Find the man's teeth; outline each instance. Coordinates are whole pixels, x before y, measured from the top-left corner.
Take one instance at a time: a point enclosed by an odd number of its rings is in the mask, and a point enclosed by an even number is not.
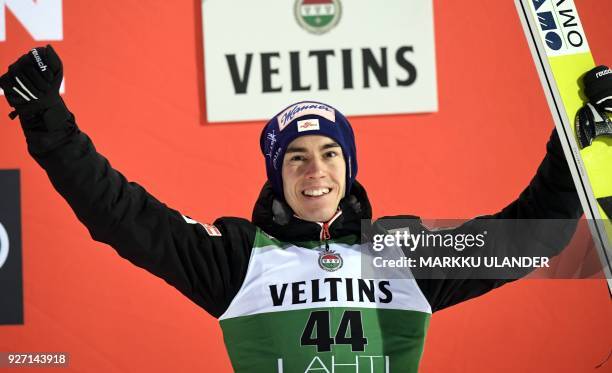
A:
[[[306,190],[302,193],[308,196],[320,196],[326,194],[330,192],[330,189],[328,188],[321,188],[317,189],[312,189]]]

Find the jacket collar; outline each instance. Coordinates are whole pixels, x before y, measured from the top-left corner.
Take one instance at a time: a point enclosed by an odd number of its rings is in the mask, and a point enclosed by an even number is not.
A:
[[[254,207],[252,220],[255,225],[276,238],[286,242],[317,241],[321,239],[322,224],[314,222],[305,221],[296,217],[291,209],[285,202],[275,198],[271,185],[267,181],[260,193]],[[339,208],[341,212],[329,225],[330,239],[335,239],[349,235],[355,235],[360,236],[361,226],[361,219],[372,219],[372,210],[365,190],[356,180],[351,188],[351,194],[341,200]]]

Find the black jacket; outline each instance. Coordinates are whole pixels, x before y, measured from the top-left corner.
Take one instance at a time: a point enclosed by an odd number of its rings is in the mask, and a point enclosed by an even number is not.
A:
[[[287,211],[287,205],[274,203],[271,187],[264,187],[255,205],[252,222],[242,218],[226,217],[217,219],[214,224],[221,235],[211,234],[211,229],[188,218],[159,201],[138,184],[130,182],[97,152],[89,137],[77,127],[74,117],[63,104],[47,110],[43,115],[22,119],[29,152],[47,173],[55,189],[64,197],[95,240],[109,244],[123,257],[166,281],[212,315],[218,317],[224,312],[240,288],[246,272],[257,227],[282,241],[293,242],[319,240],[321,227],[317,224],[300,220]],[[534,178],[517,199],[499,212],[487,217],[493,219],[562,219],[554,231],[532,232],[517,240],[509,231],[499,233],[491,242],[496,251],[515,254],[526,248],[525,244],[537,243],[539,256],[555,256],[570,240],[582,210],[557,137],[554,132],[547,146],[547,153]],[[423,276],[416,281],[435,311],[482,294],[510,280],[470,278],[469,273],[461,278],[435,278]],[[330,225],[331,239],[347,235],[362,235],[366,240],[371,232],[397,228],[396,219],[388,217],[361,230],[361,220],[371,221],[372,211],[364,188],[357,183],[349,196],[341,201],[342,216]],[[482,228],[477,218],[448,232],[469,232]],[[419,220],[413,218],[414,229],[424,229]]]

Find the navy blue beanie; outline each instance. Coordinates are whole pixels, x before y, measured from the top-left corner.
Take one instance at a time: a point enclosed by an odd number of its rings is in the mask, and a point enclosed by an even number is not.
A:
[[[357,172],[356,146],[353,131],[346,117],[334,108],[326,104],[310,101],[303,101],[291,105],[283,110],[267,122],[260,137],[260,146],[265,158],[267,177],[273,188],[275,195],[282,200],[284,200],[282,173],[283,158],[288,145],[296,138],[307,135],[321,135],[329,137],[339,144],[342,150],[346,166],[346,179],[345,196],[349,194]]]

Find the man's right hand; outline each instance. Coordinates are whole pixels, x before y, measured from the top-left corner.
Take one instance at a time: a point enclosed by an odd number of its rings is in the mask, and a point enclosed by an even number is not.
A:
[[[41,47],[30,50],[9,67],[8,72],[0,77],[0,85],[8,102],[16,110],[9,115],[13,120],[18,114],[23,120],[23,115],[33,115],[53,106],[62,101],[59,92],[63,76],[63,69],[61,60],[52,47],[49,45]]]

